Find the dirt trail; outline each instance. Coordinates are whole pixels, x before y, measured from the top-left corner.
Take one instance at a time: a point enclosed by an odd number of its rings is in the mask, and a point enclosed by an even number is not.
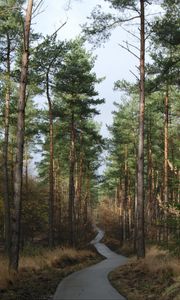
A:
[[[80,300],[78,299],[87,300],[124,300],[125,298],[118,293],[111,285],[107,277],[109,272],[110,272],[115,268],[127,262],[127,258],[124,257],[113,252],[106,246],[99,241],[103,238],[104,234],[102,230],[98,229],[98,234],[95,239],[91,242],[96,248],[98,252],[106,258],[106,259],[101,262],[97,264],[74,273],[65,278],[59,285],[53,298],[53,300]]]

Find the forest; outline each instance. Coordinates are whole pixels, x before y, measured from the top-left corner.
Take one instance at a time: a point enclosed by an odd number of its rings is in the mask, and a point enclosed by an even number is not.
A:
[[[144,0],[103,0],[109,6],[109,10],[103,9],[103,5],[97,5],[88,18],[87,23],[82,24],[82,33],[70,40],[59,39],[59,34],[68,20],[63,23],[50,35],[46,35],[42,32],[35,32],[32,28],[34,18],[41,13],[46,1],[38,0],[1,0],[0,6],[0,164],[0,300],[27,299],[59,299],[52,298],[58,284],[63,278],[73,272],[99,262],[102,258],[90,243],[96,234],[96,225],[104,231],[103,243],[115,252],[128,257],[129,262],[108,275],[110,282],[126,299],[139,300],[143,299],[178,300],[180,296],[180,104],[179,98],[180,74],[180,8],[177,0],[148,1]],[[124,79],[114,82],[114,93],[118,92],[117,100],[114,104],[113,121],[108,127],[108,138],[102,135],[101,124],[96,121],[96,116],[101,115],[101,106],[108,100],[101,97],[98,91],[98,86],[105,78],[99,78],[93,69],[97,59],[93,51],[88,50],[87,43],[96,48],[106,44],[115,29],[124,25],[128,40],[119,46],[137,59],[137,71],[132,82]],[[153,10],[154,4],[159,5],[160,15]],[[135,39],[135,45],[128,41],[130,35]],[[45,105],[38,105],[42,98]],[[37,172],[32,173],[32,164]],[[48,283],[48,290],[44,291]]]

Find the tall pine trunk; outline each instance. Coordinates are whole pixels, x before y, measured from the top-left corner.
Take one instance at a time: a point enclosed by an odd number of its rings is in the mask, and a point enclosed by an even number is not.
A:
[[[19,260],[20,238],[21,209],[22,195],[22,187],[23,165],[23,154],[24,144],[25,122],[25,116],[26,94],[26,90],[28,73],[29,55],[29,43],[31,20],[32,16],[33,0],[29,0],[26,12],[24,34],[24,45],[22,57],[22,61],[20,83],[19,95],[18,108],[17,129],[16,148],[16,157],[14,175],[14,196],[12,224],[12,242],[10,258],[10,269],[17,271],[18,270]]]
[[[83,174],[83,170],[84,164],[83,153],[81,150],[80,154],[79,163],[77,179],[77,188],[76,192],[77,206],[78,213],[77,220],[77,236],[79,237],[80,233],[81,235],[82,218],[82,192]],[[80,140],[80,147],[82,147],[82,135],[81,133]]]
[[[4,195],[4,211],[5,217],[4,215],[5,221],[4,219],[5,229],[5,245],[6,251],[9,256],[10,252],[11,234],[10,209],[10,204],[9,183],[8,162],[9,138],[9,124],[10,104],[10,41],[8,33],[7,34],[7,67],[6,71],[7,73],[7,77],[5,103],[5,118],[4,122],[5,124],[4,137],[3,158],[3,169],[4,177],[3,175]]]
[[[148,225],[150,229],[150,231],[152,231],[153,221],[154,223],[153,205],[154,207],[153,198],[153,183],[152,185],[153,177],[153,170],[152,151],[152,145],[151,134],[152,136],[151,129],[151,114],[149,114],[149,118],[147,134],[147,170],[148,182],[147,201],[147,211]],[[151,233],[152,232],[148,233],[151,234]]]
[[[123,214],[123,202],[122,195],[120,195],[120,189],[122,192],[122,185],[121,180],[120,178],[119,187],[118,196],[119,200],[118,198],[119,206],[119,214],[120,230],[120,234],[119,234],[121,245],[123,245],[124,239],[124,229]]]
[[[169,104],[168,85],[166,89],[165,104],[165,112],[164,129],[164,203],[165,207],[167,206],[168,202],[168,113],[169,115],[168,110],[169,110],[168,107]],[[167,213],[165,210],[165,222],[166,222],[164,230],[164,237],[165,241],[168,241],[168,235],[167,218]]]
[[[48,101],[49,109],[49,144],[50,142],[49,149],[50,153],[49,170],[49,199],[48,203],[49,209],[48,208],[49,214],[49,246],[51,249],[54,245],[54,153],[53,134],[53,118],[52,105],[50,96],[49,85],[49,74],[47,71],[46,78],[46,93]]]
[[[127,240],[129,237],[129,223],[128,219],[129,217],[129,213],[128,208],[129,210],[128,199],[128,147],[129,146],[125,145],[125,157],[124,174],[124,227],[124,240]]]
[[[144,4],[144,0],[140,0],[141,16],[141,21],[140,32],[141,36],[140,38],[141,42],[140,47],[140,94],[139,117],[139,133],[138,156],[138,167],[137,190],[137,225],[136,238],[136,242],[137,258],[141,258],[145,257],[145,248],[144,225],[144,120],[145,98],[145,85],[144,87],[145,79],[145,67],[144,69],[145,61],[145,28]]]
[[[168,202],[168,90],[166,91],[165,102],[165,113],[164,130],[164,200],[165,206]]]
[[[29,177],[28,162],[28,143],[26,140],[25,145],[25,183],[26,199],[30,198],[29,197]]]
[[[86,182],[86,193],[84,199],[84,225],[86,225],[88,221],[88,208],[90,204],[90,173],[89,166],[87,167]]]
[[[70,148],[69,167],[69,217],[68,215],[69,221],[69,244],[73,247],[75,242],[74,237],[74,208],[75,190],[74,179],[75,161],[75,136],[74,117],[74,112],[72,112],[71,119],[71,133]]]

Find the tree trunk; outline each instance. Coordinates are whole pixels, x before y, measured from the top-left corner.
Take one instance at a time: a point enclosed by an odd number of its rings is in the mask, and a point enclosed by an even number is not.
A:
[[[169,103],[168,103],[169,98],[168,93],[168,86],[166,90],[165,103],[165,112],[164,129],[164,205],[166,206],[168,203],[168,107]],[[167,212],[165,212],[165,222],[166,222],[164,230],[164,237],[165,241],[168,241],[168,235],[167,218]]]
[[[20,236],[21,209],[22,191],[23,160],[24,137],[25,127],[25,115],[26,93],[27,80],[28,74],[29,52],[29,43],[31,20],[32,14],[33,0],[29,0],[26,12],[25,22],[24,37],[24,47],[22,57],[22,62],[21,73],[19,94],[18,109],[17,129],[16,152],[16,156],[14,182],[14,204],[12,222],[12,242],[10,260],[10,269],[17,271],[18,270],[19,260]]]
[[[120,228],[119,239],[122,246],[123,244],[123,201],[121,193],[122,189],[121,179],[120,177],[119,182],[117,188],[117,205],[119,209],[119,224]]]
[[[138,156],[138,167],[137,190],[137,225],[136,240],[137,258],[141,258],[145,257],[145,248],[144,225],[144,120],[145,98],[145,89],[144,85],[145,81],[145,70],[144,66],[145,62],[145,32],[144,25],[145,21],[144,10],[144,0],[140,0],[141,12],[141,25],[140,32],[141,36],[140,41],[141,39],[140,52],[140,96],[139,119],[139,133]]]
[[[71,142],[70,147],[69,170],[69,217],[68,215],[69,221],[69,243],[72,247],[73,246],[75,241],[74,240],[74,205],[75,193],[74,178],[75,160],[75,137],[74,118],[74,112],[72,112],[71,121]]]
[[[26,140],[25,145],[25,187],[26,195],[26,199],[28,199],[29,195],[29,177],[28,162],[28,143]]]
[[[10,161],[11,159],[10,174],[10,185],[11,195],[11,199],[14,199],[14,160],[15,152],[14,145],[14,141],[15,140],[11,139],[11,144],[10,151],[11,157]]]
[[[147,216],[149,231],[148,229],[149,235],[148,237],[151,239],[153,238],[152,233],[152,228],[154,220],[154,216],[153,209],[154,211],[153,194],[153,186],[152,181],[153,177],[152,175],[153,171],[152,150],[151,131],[151,114],[149,114],[149,126],[147,132],[147,157],[148,155],[147,161],[148,159],[147,166],[148,185],[147,196]]]
[[[84,224],[87,224],[88,220],[88,209],[90,202],[89,204],[90,200],[90,181],[89,166],[87,170],[86,185],[86,192],[84,200]]]
[[[78,214],[77,223],[77,235],[81,234],[81,230],[82,216],[82,190],[83,172],[84,161],[83,157],[83,153],[81,150],[80,154],[79,163],[77,179],[77,189],[76,193],[77,205]],[[82,147],[82,135],[81,133],[80,142],[80,147]]]
[[[168,202],[168,90],[166,91],[165,102],[165,113],[164,130],[164,200],[165,206]]]
[[[129,237],[129,227],[128,214],[129,216],[128,207],[129,209],[128,204],[128,147],[129,146],[125,145],[125,157],[124,174],[124,227],[124,240],[127,240]]]
[[[47,72],[46,77],[46,93],[48,101],[49,109],[49,144],[50,142],[49,149],[50,153],[49,172],[49,203],[48,201],[49,209],[49,237],[48,235],[49,241],[49,246],[51,249],[54,245],[54,164],[54,153],[53,134],[53,120],[52,105],[50,96],[49,85],[49,72]]]
[[[7,83],[5,101],[5,118],[4,122],[5,124],[4,137],[3,158],[3,169],[4,177],[3,175],[4,187],[4,211],[5,217],[4,215],[5,220],[4,225],[5,223],[5,246],[6,252],[10,255],[11,232],[10,211],[10,205],[9,184],[8,163],[9,138],[9,124],[10,104],[10,41],[8,33],[7,34]]]

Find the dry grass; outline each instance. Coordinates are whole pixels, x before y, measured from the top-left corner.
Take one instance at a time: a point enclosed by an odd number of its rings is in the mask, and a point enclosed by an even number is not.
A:
[[[20,260],[20,268],[19,266],[20,271],[27,269],[38,270],[42,269],[46,267],[64,267],[67,265],[71,265],[74,263],[80,262],[85,259],[85,258],[90,259],[95,257],[95,253],[92,252],[87,250],[79,250],[68,248],[57,248],[54,250],[50,250],[45,252],[40,255],[38,255],[31,257],[22,257]]]
[[[179,300],[180,290],[180,260],[172,256],[166,251],[160,249],[156,247],[151,247],[147,252],[146,258],[141,260],[137,260],[136,258],[132,258],[126,266],[119,268],[110,274],[110,279],[115,287],[129,300],[142,300],[146,299],[157,300]]]
[[[180,276],[180,262],[177,258],[172,256],[169,252],[158,248],[156,246],[152,246],[147,252],[146,258],[141,262],[143,264],[147,266],[149,272],[154,273],[161,271],[161,272],[169,270],[168,271],[172,272],[172,275],[175,277]]]
[[[4,289],[7,288],[8,284],[13,280],[13,275],[10,275],[8,269],[8,261],[6,257],[2,256],[0,256],[0,289]]]
[[[134,254],[134,247],[132,241],[127,241],[123,243],[123,246],[120,241],[114,238],[112,238],[108,236],[105,234],[105,238],[104,236],[103,241],[112,251],[116,251],[115,252],[128,257],[132,257]]]
[[[175,278],[175,281],[170,287],[166,288],[165,292],[162,295],[162,299],[165,300],[172,300],[170,299],[176,300],[180,300],[180,276]]]
[[[48,267],[49,268],[53,267],[58,268],[64,268],[67,266],[71,266],[85,261],[86,260],[92,260],[96,258],[96,253],[91,251],[85,250],[78,250],[67,248],[56,248],[58,249],[45,251],[41,255],[29,256],[24,256],[20,258],[19,273],[18,275],[9,274],[8,267],[8,259],[2,256],[0,258],[0,290],[6,289],[14,280],[16,278],[23,272],[35,271],[39,271],[44,269]]]

